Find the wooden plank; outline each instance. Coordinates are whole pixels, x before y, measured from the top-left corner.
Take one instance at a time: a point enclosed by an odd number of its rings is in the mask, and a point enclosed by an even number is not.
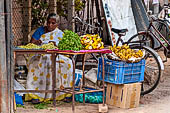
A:
[[[111,85],[109,84],[107,84],[107,90],[106,99],[106,103],[110,103],[110,102],[111,98],[110,100],[111,94],[110,95],[111,89]]]

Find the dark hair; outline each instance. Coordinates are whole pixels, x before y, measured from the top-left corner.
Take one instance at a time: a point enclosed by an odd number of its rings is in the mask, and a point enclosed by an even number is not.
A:
[[[47,18],[47,22],[50,18],[56,18],[56,14],[54,13],[50,13]]]

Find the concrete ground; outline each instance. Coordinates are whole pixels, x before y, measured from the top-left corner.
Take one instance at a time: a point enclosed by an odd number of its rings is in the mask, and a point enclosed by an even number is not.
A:
[[[108,113],[170,113],[170,108],[169,110],[170,104],[170,59],[168,59],[168,62],[164,63],[165,67],[165,71],[163,73],[163,77],[162,75],[161,81],[158,86],[152,93],[148,94],[141,98],[139,107],[135,108],[127,109],[122,109],[111,106],[109,106],[109,110]],[[66,103],[58,102],[57,107],[53,108],[51,104],[47,109],[43,109],[39,110],[40,109],[35,109],[32,104],[26,103],[25,107],[24,108],[20,107],[17,107],[16,113],[72,113],[71,104],[72,103]],[[96,104],[87,104],[83,105],[79,103],[76,103],[76,112],[74,113],[98,113],[98,105]]]

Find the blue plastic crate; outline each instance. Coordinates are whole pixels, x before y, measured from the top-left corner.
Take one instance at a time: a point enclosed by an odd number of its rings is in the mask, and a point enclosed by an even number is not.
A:
[[[113,61],[115,60],[104,59],[105,75],[104,81],[107,82],[116,84],[120,84],[131,83],[140,82],[144,80],[145,63],[145,60],[143,59],[140,61],[136,63],[129,63],[121,61]],[[103,59],[99,58],[98,69],[97,79],[99,80],[103,80],[102,73],[102,60]]]

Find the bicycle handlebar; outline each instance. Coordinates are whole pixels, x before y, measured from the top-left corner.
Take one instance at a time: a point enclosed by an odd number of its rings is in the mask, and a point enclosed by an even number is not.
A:
[[[86,25],[92,28],[103,30],[103,28],[102,27],[98,27],[91,25],[88,23],[83,21],[80,17],[76,16],[72,18],[75,19],[76,21],[76,19],[81,23],[84,25]],[[98,24],[99,26],[99,23]]]
[[[152,15],[150,16],[151,20],[149,21],[157,21],[158,19],[156,16]]]
[[[166,18],[159,18],[153,15],[149,17],[152,19],[149,21],[153,22],[156,21],[166,22],[170,23]]]

